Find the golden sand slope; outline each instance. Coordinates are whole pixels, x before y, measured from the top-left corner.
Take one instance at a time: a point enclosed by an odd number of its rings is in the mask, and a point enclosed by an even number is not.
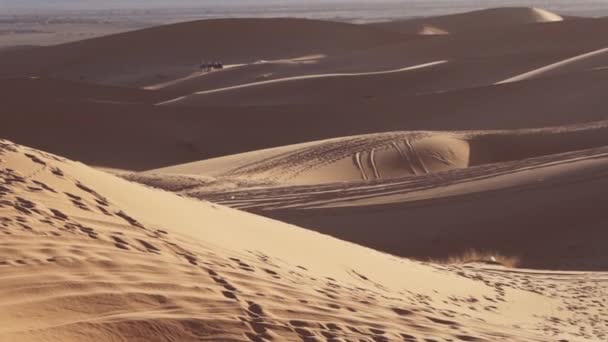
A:
[[[426,18],[421,18],[386,22],[369,24],[369,25],[391,31],[414,34],[440,34],[463,33],[478,30],[486,31],[490,30],[505,29],[506,27],[537,23],[558,22],[564,20],[560,15],[543,9],[537,8],[514,7],[512,8],[496,8],[480,10],[456,14]]]
[[[56,156],[3,141],[0,145],[0,218],[0,319],[0,341],[51,341],[120,340],[124,341],[207,340],[256,341],[269,340],[357,340],[374,341],[440,339],[468,341],[546,341],[548,336],[576,341],[605,339],[606,299],[599,294],[607,289],[605,273],[530,272],[478,266],[434,266],[396,258],[272,220],[142,187]]]
[[[422,133],[388,133],[332,139],[240,154],[149,171],[150,174],[165,174],[198,175],[228,178],[240,178],[252,182],[276,184],[315,184],[359,180],[382,179],[421,174],[455,168],[469,167],[470,151],[469,143],[461,135]]]
[[[217,181],[240,182],[242,187],[265,185],[307,185],[364,180],[382,180],[427,174],[479,165],[523,159],[608,145],[606,122],[568,127],[507,131],[455,132],[391,132],[332,139],[250,152],[163,168],[136,175],[130,178],[149,184],[148,179],[156,185],[170,190],[181,189],[190,192],[204,191],[212,182],[209,176]],[[154,180],[162,175],[167,175],[163,184]]]

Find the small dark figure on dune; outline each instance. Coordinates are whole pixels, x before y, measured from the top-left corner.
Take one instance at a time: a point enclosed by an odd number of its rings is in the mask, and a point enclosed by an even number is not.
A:
[[[224,66],[222,62],[213,62],[209,63],[204,61],[200,63],[199,68],[201,72],[209,72],[215,70],[220,70],[224,68]]]

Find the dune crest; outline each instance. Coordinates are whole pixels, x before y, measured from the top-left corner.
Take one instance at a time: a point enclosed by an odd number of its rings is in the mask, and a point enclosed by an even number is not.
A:
[[[557,14],[544,9],[533,7],[504,7],[478,10],[462,13],[426,18],[421,18],[401,20],[369,24],[369,25],[391,31],[413,34],[460,34],[480,30],[492,30],[503,29],[506,27],[516,27],[520,25],[557,22],[564,21],[563,17]]]
[[[438,134],[422,132],[410,133],[398,133],[374,134],[326,140],[257,151],[149,171],[148,174],[162,174],[201,175],[215,177],[239,178],[262,181],[271,184],[316,184],[362,180],[390,179],[410,175],[416,175],[469,166],[470,150],[468,142],[460,136],[448,134]],[[140,175],[145,179],[145,173]]]
[[[557,14],[541,8],[537,8],[533,7],[534,8],[531,8],[533,14],[534,20],[532,21],[537,22],[557,22],[562,21],[565,19],[563,17]]]
[[[545,77],[557,74],[576,71],[600,70],[608,67],[608,48],[603,48],[598,50],[593,51],[572,57],[525,73],[499,82],[496,84],[501,84],[526,80],[538,77]]]

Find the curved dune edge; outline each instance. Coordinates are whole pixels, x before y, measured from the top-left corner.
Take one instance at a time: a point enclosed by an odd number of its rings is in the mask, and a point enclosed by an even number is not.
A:
[[[440,28],[430,25],[425,25],[421,28],[420,28],[417,34],[422,35],[445,35],[449,34],[449,32]]]
[[[426,337],[489,341],[499,339],[543,342],[548,328],[556,338],[592,338],[601,332],[592,326],[582,334],[577,328],[590,322],[579,319],[580,311],[558,310],[576,298],[579,310],[601,315],[603,311],[593,302],[578,298],[580,287],[606,275],[595,274],[507,271],[499,268],[436,266],[399,259],[296,227],[216,205],[184,198],[131,183],[56,156],[3,141],[0,145],[1,171],[0,233],[3,237],[0,252],[0,316],[5,324],[0,327],[0,340],[38,341],[43,340],[81,341],[83,336],[94,340],[128,339],[162,340],[225,339],[252,341],[269,338],[291,341],[305,337],[332,338],[416,339]],[[565,328],[554,320],[555,315],[573,324]]]
[[[580,63],[581,65],[595,57],[603,57],[608,52],[608,48],[604,48],[593,51],[558,62],[518,75],[496,83],[497,84],[501,84],[520,81],[554,74],[567,71],[568,67],[575,66]],[[603,67],[608,64],[607,62],[602,61],[602,65],[598,66]]]
[[[401,20],[368,24],[368,25],[390,31],[403,33],[427,35],[430,34],[455,34],[508,27],[515,27],[519,25],[559,22],[565,19],[560,15],[541,8],[531,7],[503,7],[478,10],[461,13],[432,17]]]
[[[549,11],[544,9],[540,8],[533,7],[532,10],[535,16],[535,22],[552,22],[563,21],[564,19],[563,17],[558,14]]]
[[[582,125],[540,129],[467,132],[393,132],[363,135],[316,141],[250,152],[188,163],[149,171],[133,175],[131,179],[147,184],[151,182],[166,188],[180,188],[189,192],[203,191],[207,188],[210,192],[219,190],[208,188],[212,182],[218,187],[222,181],[228,184],[232,182],[240,183],[243,188],[250,187],[288,185],[314,185],[340,182],[389,180],[412,176],[424,175],[479,165],[490,164],[604,146],[608,144],[608,128],[605,122]],[[216,179],[211,182],[206,178],[197,186],[197,179],[200,175]],[[158,182],[164,175],[166,180]]]
[[[154,177],[163,175],[196,175],[234,179],[243,179],[253,183],[307,185],[358,180],[390,179],[410,175],[418,175],[456,168],[469,167],[470,147],[464,135],[423,132],[395,132],[347,137],[293,145],[245,153],[153,170],[138,174],[135,178],[144,183],[148,175]]]
[[[262,81],[221,88],[197,92],[191,95],[188,95],[159,103],[157,105],[180,104],[183,102],[187,103],[190,98],[193,97],[229,91],[261,86],[265,85],[302,80],[326,78],[345,77],[367,76],[376,75],[383,75],[397,73],[414,70],[422,69],[449,62],[446,60],[440,60],[392,70],[370,72],[350,73],[336,73],[312,75],[299,76]]]

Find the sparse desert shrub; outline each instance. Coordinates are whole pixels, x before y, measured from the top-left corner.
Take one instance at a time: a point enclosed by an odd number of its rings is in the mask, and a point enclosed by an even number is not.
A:
[[[429,261],[441,264],[456,264],[479,263],[498,265],[510,268],[517,268],[521,261],[519,257],[506,255],[493,251],[482,251],[470,249],[461,254],[453,255],[443,259],[434,259]]]

